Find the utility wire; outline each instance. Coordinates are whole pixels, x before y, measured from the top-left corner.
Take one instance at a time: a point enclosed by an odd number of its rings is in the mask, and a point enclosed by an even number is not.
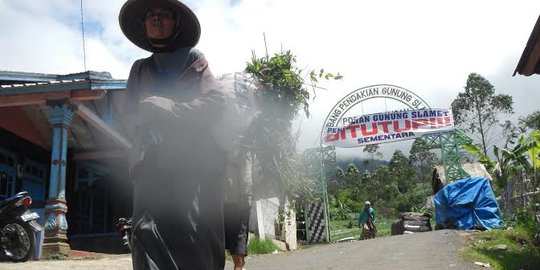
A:
[[[81,20],[82,39],[83,57],[84,69],[85,73],[87,71],[86,56],[85,40],[84,21],[83,4],[83,0],[80,0],[80,4]]]

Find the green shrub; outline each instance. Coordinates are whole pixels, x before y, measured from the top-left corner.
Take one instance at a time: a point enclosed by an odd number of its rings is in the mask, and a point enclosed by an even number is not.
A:
[[[532,244],[532,240],[522,228],[518,227],[510,230],[496,229],[471,235],[467,241],[467,246],[462,252],[462,256],[472,262],[478,261],[490,264],[492,269],[540,269],[540,249]],[[502,250],[496,248],[497,245],[505,245],[508,249]]]
[[[349,219],[348,215],[352,212],[345,206],[343,207],[330,207],[329,210],[329,214],[331,219],[334,220],[347,220]]]
[[[538,230],[539,229],[534,214],[529,213],[525,211],[517,211],[509,220],[505,220],[506,226],[511,227],[518,228],[525,231],[529,237],[532,237]]]
[[[258,237],[254,237],[249,240],[248,247],[248,252],[251,254],[265,254],[272,253],[277,250],[278,250],[278,248],[273,242],[271,239],[261,239]]]
[[[469,244],[464,253],[464,257],[469,258],[470,261],[480,260],[491,263],[493,269],[540,269],[540,248],[534,245],[534,235],[538,229],[534,214],[522,211],[516,213],[504,221],[505,225],[509,229],[496,229],[476,234],[469,238]],[[493,247],[499,244],[507,246],[507,250],[499,250]]]

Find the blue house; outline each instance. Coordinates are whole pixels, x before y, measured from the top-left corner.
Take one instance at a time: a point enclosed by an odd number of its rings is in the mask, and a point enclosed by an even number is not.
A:
[[[111,92],[125,90],[126,80],[114,80],[109,73],[88,71],[80,73],[62,75],[7,71],[0,71],[0,201],[24,190],[29,191],[33,199],[32,208],[41,215],[45,229],[43,247],[45,253],[57,252],[66,253],[71,249],[77,249],[104,252],[116,252],[122,249],[120,237],[115,228],[117,218],[131,216],[131,184],[127,176],[126,150],[131,147],[130,143],[116,128],[111,99]]]

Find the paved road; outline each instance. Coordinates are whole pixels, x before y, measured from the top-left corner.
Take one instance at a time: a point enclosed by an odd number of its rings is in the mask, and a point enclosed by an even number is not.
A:
[[[286,270],[290,269],[305,270],[310,269],[333,270],[364,269],[412,269],[416,270],[425,269],[477,269],[477,267],[460,259],[458,254],[463,245],[463,232],[445,230],[425,233],[380,238],[369,240],[346,243],[314,246],[299,251],[253,257],[248,257],[245,269],[250,270]],[[21,270],[76,270],[80,269],[97,270],[131,270],[131,258],[127,255],[117,255],[95,260],[38,261],[18,264],[6,263],[0,263],[0,269]],[[233,269],[228,263],[226,269]]]
[[[362,241],[313,247],[295,252],[278,254],[273,256],[265,256],[248,260],[246,267],[248,270],[255,269],[267,270],[274,269],[285,269],[304,270],[308,269],[335,270],[364,269],[412,269],[416,270],[425,269],[476,269],[475,265],[465,262],[459,258],[458,252],[463,246],[463,237],[459,236],[464,232],[445,230],[409,235],[394,236]]]

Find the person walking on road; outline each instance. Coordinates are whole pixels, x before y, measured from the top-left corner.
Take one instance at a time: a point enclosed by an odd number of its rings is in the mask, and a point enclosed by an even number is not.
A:
[[[199,42],[201,29],[197,17],[186,5],[175,0],[127,0],[120,11],[119,18],[120,27],[127,38],[137,46],[152,53],[150,57],[134,61],[125,90],[116,97],[119,119],[119,123],[133,145],[129,158],[134,191],[132,247],[133,269],[197,269],[206,270],[223,269],[225,264],[225,240],[223,208],[224,199],[223,188],[227,173],[227,151],[216,135],[216,124],[220,122],[227,105],[221,85],[211,73],[205,56],[193,47]]]
[[[362,239],[366,239],[375,238],[376,232],[377,232],[375,224],[376,221],[375,216],[375,209],[371,207],[371,203],[367,200],[364,204],[364,208],[363,209],[359,214],[358,222],[362,232],[361,237]]]

